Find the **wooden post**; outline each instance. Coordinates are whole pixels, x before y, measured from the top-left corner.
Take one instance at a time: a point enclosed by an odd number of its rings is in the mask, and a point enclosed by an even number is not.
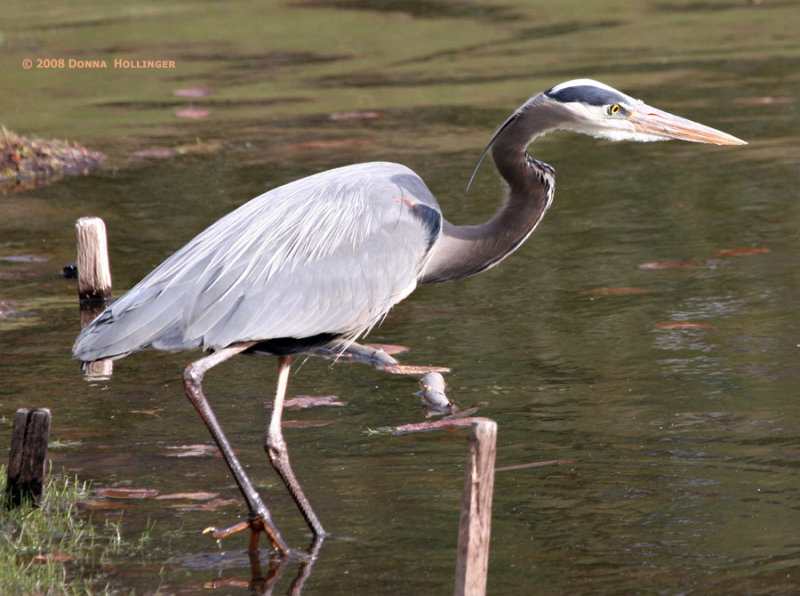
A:
[[[496,449],[497,424],[494,420],[484,419],[473,423],[468,436],[468,452],[459,528],[458,555],[454,595],[459,596],[483,596],[486,592],[490,538],[492,503]]]
[[[51,415],[49,409],[30,409],[22,408],[17,410],[14,423],[7,475],[7,482],[5,496],[5,508],[19,507],[23,501],[30,501],[35,507],[40,504],[45,474],[45,464],[50,426]]]
[[[95,217],[84,217],[77,220],[75,225],[76,233],[78,281],[79,298],[82,302],[105,301],[110,298],[112,285],[107,244],[106,228],[102,219]]]
[[[112,300],[111,292],[112,286],[106,230],[103,220],[96,217],[82,217],[75,223],[77,255],[78,291],[81,310],[81,328],[85,327],[99,315]],[[84,363],[84,372],[87,380],[102,380],[110,378],[113,372],[113,360],[100,360],[95,362]]]

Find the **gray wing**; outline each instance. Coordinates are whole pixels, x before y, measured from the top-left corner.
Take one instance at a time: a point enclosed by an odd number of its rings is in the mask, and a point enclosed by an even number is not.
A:
[[[83,361],[121,357],[147,346],[168,350],[197,348],[218,349],[237,342],[285,338],[303,338],[329,332],[355,338],[381,320],[392,306],[412,292],[424,268],[426,258],[441,229],[441,213],[433,196],[419,177],[403,165],[384,163],[365,163],[324,172],[269,191],[222,218],[165,261],[82,331],[74,344],[73,356]]]

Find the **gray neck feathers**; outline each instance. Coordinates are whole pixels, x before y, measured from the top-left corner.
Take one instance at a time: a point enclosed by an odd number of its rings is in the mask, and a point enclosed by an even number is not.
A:
[[[542,93],[531,99],[512,115],[498,131],[490,145],[491,155],[498,171],[506,183],[506,197],[499,211],[488,222],[473,226],[456,226],[445,221],[440,236],[433,249],[421,283],[434,283],[458,279],[479,273],[497,264],[519,247],[535,228],[552,202],[555,185],[555,173],[551,167],[528,156],[527,147],[537,137],[558,127],[563,118],[558,105],[553,105]]]

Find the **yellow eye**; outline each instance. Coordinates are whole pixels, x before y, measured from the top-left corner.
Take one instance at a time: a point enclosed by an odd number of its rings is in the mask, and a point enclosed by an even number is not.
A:
[[[621,109],[619,104],[613,104],[615,105],[611,105],[608,109],[608,113],[611,115],[614,115],[618,113]]]

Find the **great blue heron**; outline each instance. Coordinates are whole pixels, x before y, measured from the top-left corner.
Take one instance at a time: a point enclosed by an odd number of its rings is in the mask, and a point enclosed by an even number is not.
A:
[[[505,202],[489,221],[475,226],[456,226],[445,220],[435,197],[416,173],[401,164],[377,162],[352,165],[319,173],[266,192],[223,217],[166,260],[81,332],[73,348],[74,357],[83,361],[120,358],[148,346],[171,351],[198,348],[211,353],[188,365],[183,375],[186,394],[210,430],[248,505],[249,517],[239,527],[250,527],[253,548],[262,529],[283,554],[288,551],[264,504],[228,443],[202,390],[202,377],[211,368],[241,352],[265,352],[279,356],[277,389],[264,447],[315,536],[325,532],[293,474],[281,430],[281,413],[293,355],[364,334],[419,285],[461,279],[493,267],[519,247],[537,225],[553,201],[555,182],[554,168],[527,155],[527,147],[536,137],[556,129],[568,130],[610,140],[655,141],[673,139],[736,146],[745,142],[712,128],[663,112],[601,83],[586,78],[561,83],[530,98],[503,123],[486,147],[507,186]]]

